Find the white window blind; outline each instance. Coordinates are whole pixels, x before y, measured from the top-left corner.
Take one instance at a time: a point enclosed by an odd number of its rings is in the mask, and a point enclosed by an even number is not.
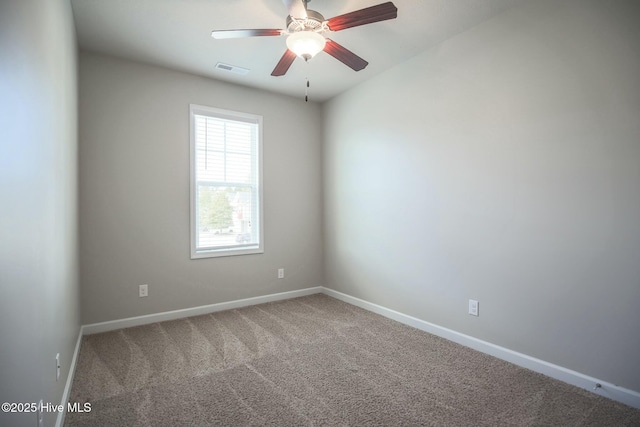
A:
[[[192,258],[246,254],[262,252],[261,164],[260,141],[262,117],[201,106],[190,105],[191,127],[191,254]]]

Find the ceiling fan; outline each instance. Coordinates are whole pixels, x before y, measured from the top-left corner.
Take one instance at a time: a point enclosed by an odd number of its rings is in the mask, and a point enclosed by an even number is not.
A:
[[[397,8],[392,2],[388,2],[341,15],[326,20],[318,11],[307,9],[307,3],[311,0],[282,0],[289,12],[286,20],[286,29],[254,29],[216,30],[212,31],[212,38],[221,39],[263,36],[288,36],[286,42],[288,48],[272,72],[271,76],[284,76],[297,56],[307,61],[323,50],[357,72],[367,67],[368,62],[331,39],[324,37],[322,33],[339,31],[358,26],[397,18]]]

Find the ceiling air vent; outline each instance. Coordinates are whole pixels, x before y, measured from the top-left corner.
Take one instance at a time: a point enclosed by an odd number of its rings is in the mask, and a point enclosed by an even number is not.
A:
[[[217,63],[215,67],[217,69],[242,75],[246,75],[249,71],[250,70],[244,68],[231,65],[222,63]]]

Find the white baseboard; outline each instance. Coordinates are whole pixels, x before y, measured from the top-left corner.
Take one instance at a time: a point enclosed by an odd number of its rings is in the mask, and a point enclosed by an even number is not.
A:
[[[61,404],[63,405],[64,410],[59,412],[56,421],[56,427],[63,427],[65,419],[67,406],[72,385],[76,369],[76,366],[79,355],[83,333],[83,328],[81,325],[79,332],[76,344],[69,369],[65,386],[63,393]]]
[[[608,382],[523,354],[461,333],[384,307],[325,287],[318,286],[304,289],[190,308],[86,325],[82,326],[63,398],[63,404],[66,405],[72,381],[79,349],[81,336],[110,331],[130,327],[194,316],[270,302],[321,293],[435,335],[553,378],[636,408],[640,408],[640,392],[627,389]],[[62,427],[64,420],[64,413],[58,416],[57,427]],[[594,390],[597,383],[601,385]]]
[[[323,288],[318,286],[310,288],[267,295],[196,307],[152,314],[110,321],[84,325],[83,330],[84,335],[99,333],[136,326],[200,315],[265,303],[321,293]]]
[[[636,408],[640,409],[640,393],[616,385],[542,360],[466,335],[461,333],[387,308],[343,293],[323,287],[322,293],[348,303],[435,335],[539,373]],[[600,387],[593,389],[599,383]]]

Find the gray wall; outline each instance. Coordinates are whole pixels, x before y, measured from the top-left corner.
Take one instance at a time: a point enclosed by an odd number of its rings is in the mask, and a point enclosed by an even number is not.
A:
[[[321,126],[319,105],[165,69],[89,53],[80,53],[80,241],[82,319],[85,324],[191,307],[323,285],[322,235]],[[190,260],[189,236],[189,103],[258,114],[264,117],[264,208],[265,254]],[[138,298],[139,284],[149,284],[149,297]],[[285,267],[285,279],[277,279],[278,267]]]
[[[60,404],[80,326],[79,318],[77,264],[77,67],[75,30],[68,0],[2,0],[0,4],[0,332],[0,402],[48,402]],[[36,414],[23,415],[0,413],[0,426],[36,426]],[[60,380],[56,382],[55,369],[55,354],[60,352],[62,367]],[[55,413],[44,416],[46,425],[54,425]]]
[[[327,286],[419,318],[640,392],[640,309],[640,49],[639,2],[629,1],[531,1],[456,37],[331,100],[324,107],[325,258]],[[467,299],[480,300],[480,317],[467,316]]]

